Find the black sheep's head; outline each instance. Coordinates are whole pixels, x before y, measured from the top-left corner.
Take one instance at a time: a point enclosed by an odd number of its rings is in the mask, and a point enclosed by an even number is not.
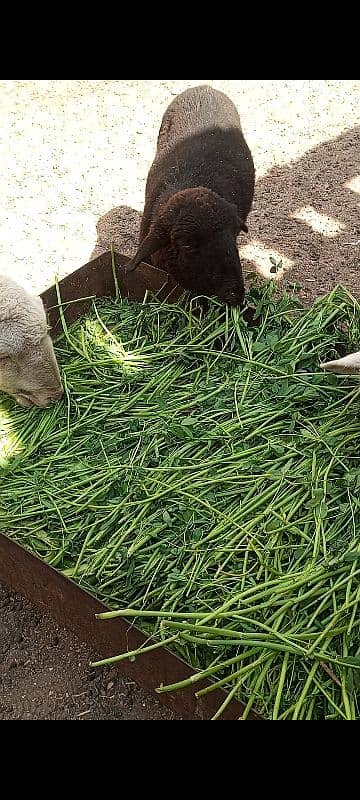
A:
[[[156,220],[152,225],[148,234],[142,242],[134,259],[126,267],[131,271],[142,261],[156,254],[152,260],[155,265],[173,275],[180,285],[194,293],[209,295],[216,295],[222,300],[232,305],[242,304],[244,299],[244,283],[240,261],[236,243],[236,238],[241,229],[247,231],[247,227],[239,217],[236,207],[208,189],[200,187],[181,191],[171,196],[160,208]]]

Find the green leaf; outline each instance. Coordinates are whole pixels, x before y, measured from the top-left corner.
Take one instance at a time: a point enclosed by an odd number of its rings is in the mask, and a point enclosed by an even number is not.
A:
[[[253,348],[253,352],[260,352],[266,349],[267,348],[267,344],[266,343],[261,341],[258,341],[254,343]]]
[[[183,428],[185,438],[188,438],[193,439],[194,437],[194,433],[191,427],[188,427],[184,425]]]
[[[301,432],[301,436],[302,436],[309,439],[313,439],[314,437],[314,436],[313,432],[308,430],[309,429],[303,429]]]
[[[276,343],[277,344],[279,341],[279,336],[275,333],[270,333],[266,336],[266,340],[268,344],[272,349]]]
[[[198,418],[189,416],[184,418],[181,421],[181,425],[189,427],[190,426],[192,426],[198,423]]]
[[[281,521],[275,518],[270,521],[267,526],[267,529],[270,533],[270,531],[274,531],[278,529],[281,525]]]
[[[360,657],[342,657],[341,660],[345,665],[350,666],[356,667],[360,668]]]
[[[328,513],[328,508],[327,504],[323,502],[320,507],[319,515],[321,519],[325,519],[327,517]]]
[[[305,504],[307,508],[311,509],[314,508],[318,507],[322,503],[324,495],[322,490],[315,490],[311,499]]]

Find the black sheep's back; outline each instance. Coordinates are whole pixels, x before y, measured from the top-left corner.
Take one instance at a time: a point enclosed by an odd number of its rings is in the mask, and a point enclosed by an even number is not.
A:
[[[215,192],[228,202],[235,204],[242,219],[246,219],[251,207],[254,192],[255,172],[251,153],[240,128],[221,129],[214,127],[179,141],[174,147],[157,155],[150,169],[147,180],[144,214],[142,221],[140,239],[145,237],[161,203],[174,193],[189,188],[204,187]]]

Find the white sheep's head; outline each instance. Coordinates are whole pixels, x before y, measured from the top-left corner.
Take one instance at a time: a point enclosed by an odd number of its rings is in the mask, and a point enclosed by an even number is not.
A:
[[[52,342],[49,335],[44,307],[40,298],[30,294],[11,279],[5,276],[0,276],[0,390],[12,396],[21,406],[30,407],[34,405],[43,408],[62,398],[63,388]]]
[[[349,374],[360,373],[360,352],[356,352],[347,356],[328,362],[322,363],[321,367],[328,371],[339,374]]]

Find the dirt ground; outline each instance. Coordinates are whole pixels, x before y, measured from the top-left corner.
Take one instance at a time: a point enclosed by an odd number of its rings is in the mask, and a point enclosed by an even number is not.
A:
[[[147,172],[153,157],[160,119],[172,96],[192,85],[207,83],[227,93],[236,103],[255,163],[257,179],[253,209],[248,219],[249,233],[238,242],[245,273],[254,270],[269,278],[272,256],[283,264],[278,276],[303,284],[302,297],[307,303],[340,282],[360,297],[360,81],[0,81],[0,270],[28,282],[39,292],[54,282],[54,275],[64,276],[113,244],[118,250],[131,255],[136,247]],[[29,605],[0,587],[0,719],[172,719],[156,701],[122,679],[119,669],[95,673],[87,666],[92,656],[83,645]]]
[[[253,81],[189,80],[151,81],[0,81],[0,157],[2,166],[0,181],[0,270],[27,279],[39,292],[54,282],[55,273],[63,276],[87,262],[96,244],[96,226],[100,226],[103,249],[112,240],[125,252],[133,252],[139,213],[142,209],[147,172],[154,155],[157,134],[162,115],[172,96],[192,85],[207,83],[227,93],[237,105],[245,134],[255,162],[257,180],[253,209],[249,219],[249,235],[241,237],[240,249],[245,269],[269,275],[271,254],[290,269],[290,278],[305,283],[304,296],[308,298],[324,291],[340,280],[356,293],[360,242],[359,196],[360,188],[360,81]]]
[[[132,682],[122,678],[120,670],[115,667],[92,670],[89,664],[94,654],[74,636],[54,623],[52,619],[40,613],[27,602],[0,586],[0,720],[173,720],[175,716],[155,699],[144,692]]]

